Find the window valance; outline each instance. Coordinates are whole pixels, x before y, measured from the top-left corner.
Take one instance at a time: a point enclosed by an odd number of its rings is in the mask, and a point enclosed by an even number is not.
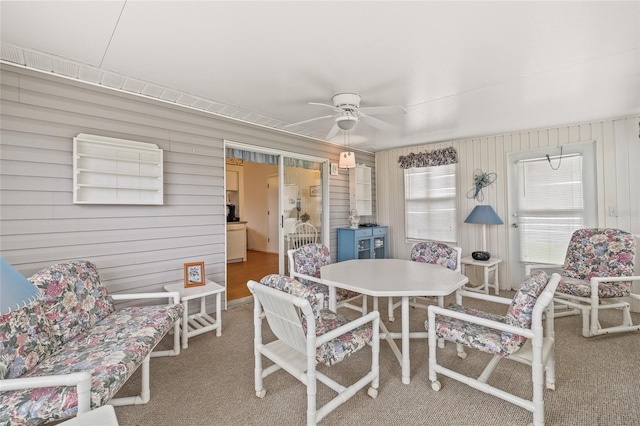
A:
[[[458,163],[457,151],[452,147],[440,149],[431,151],[423,152],[417,154],[411,153],[405,156],[399,156],[399,163],[401,168],[406,169],[414,167],[428,167],[448,165]]]

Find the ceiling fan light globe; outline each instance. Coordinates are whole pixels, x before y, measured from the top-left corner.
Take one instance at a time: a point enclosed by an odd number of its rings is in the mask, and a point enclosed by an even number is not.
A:
[[[354,128],[358,122],[358,118],[354,116],[349,114],[349,115],[340,116],[336,118],[336,123],[339,128],[346,131],[346,130],[350,130]]]

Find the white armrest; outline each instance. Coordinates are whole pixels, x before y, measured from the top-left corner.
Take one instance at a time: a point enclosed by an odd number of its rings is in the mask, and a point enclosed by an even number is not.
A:
[[[136,293],[120,294],[110,295],[115,300],[123,300],[146,299],[162,298],[166,299],[169,298],[173,298],[173,303],[180,303],[180,292],[154,292],[152,293]]]
[[[557,264],[526,264],[525,267],[525,275],[530,275],[532,270],[534,269],[538,270],[540,269],[547,270],[549,269],[557,271],[561,271],[563,267],[563,265]]]
[[[499,322],[475,316],[460,312],[438,307],[435,305],[429,305],[428,308],[429,323],[432,323],[435,319],[435,315],[445,316],[462,320],[471,323],[523,336],[527,338],[533,338],[534,334],[532,330],[514,326]]]
[[[91,395],[91,374],[88,372],[77,372],[63,375],[55,375],[35,377],[8,379],[0,380],[0,392],[24,389],[63,386],[73,386],[77,387],[78,401],[78,415],[90,411]]]
[[[482,293],[472,292],[460,289],[457,293],[460,297],[468,297],[491,302],[503,304],[508,305],[512,303],[512,299],[498,296],[490,295]]]

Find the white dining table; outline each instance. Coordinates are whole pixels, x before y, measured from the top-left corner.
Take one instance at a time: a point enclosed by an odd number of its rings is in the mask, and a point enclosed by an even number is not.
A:
[[[462,287],[468,282],[468,278],[461,274],[439,265],[430,264],[400,259],[356,259],[331,264],[321,267],[321,282],[329,286],[329,308],[335,311],[336,305],[336,288],[341,288],[372,296],[374,300],[374,310],[378,309],[378,297],[401,297],[401,333],[390,333],[382,321],[380,321],[381,330],[380,337],[386,339],[399,362],[402,370],[402,381],[405,385],[410,383],[410,338],[428,338],[428,332],[409,332],[409,298],[416,296],[437,296],[440,306],[444,296],[451,294]],[[402,339],[401,350],[399,349],[394,339]]]

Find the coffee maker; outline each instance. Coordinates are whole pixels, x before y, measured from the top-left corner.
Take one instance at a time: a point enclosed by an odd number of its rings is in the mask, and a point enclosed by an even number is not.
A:
[[[236,206],[233,204],[227,204],[227,222],[235,222],[240,220],[236,216]]]

